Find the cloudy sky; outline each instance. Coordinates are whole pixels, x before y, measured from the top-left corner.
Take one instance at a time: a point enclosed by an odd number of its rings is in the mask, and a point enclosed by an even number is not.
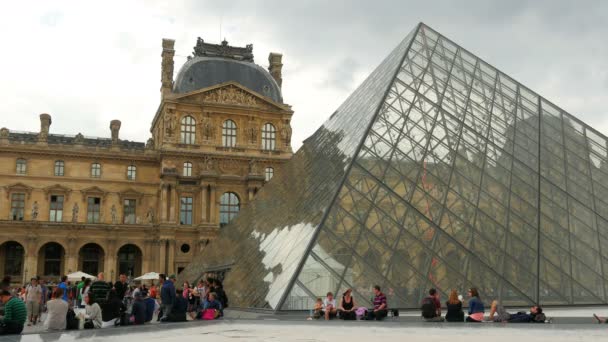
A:
[[[176,39],[176,72],[191,52],[198,35],[209,42],[218,42],[225,37],[232,46],[253,43],[256,62],[266,68],[268,52],[275,51],[284,54],[283,90],[285,102],[293,106],[294,148],[313,132],[366,76],[418,22],[422,21],[607,135],[608,129],[608,1],[398,1],[369,0],[355,1],[177,1],[130,1],[101,2],[75,1],[12,2],[3,4],[0,13],[0,67],[0,126],[14,130],[39,131],[39,113],[48,112],[53,118],[51,133],[74,134],[109,137],[109,123],[113,118],[122,120],[121,138],[144,141],[150,136],[149,126],[159,103],[161,38]]]

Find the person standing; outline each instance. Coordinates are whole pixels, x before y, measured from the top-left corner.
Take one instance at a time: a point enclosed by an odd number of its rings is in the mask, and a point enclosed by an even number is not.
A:
[[[34,325],[37,323],[41,299],[42,295],[42,291],[37,279],[38,278],[31,278],[31,282],[26,288],[26,305],[29,319],[28,326]]]
[[[111,285],[104,280],[104,272],[99,273],[96,281],[92,283],[89,292],[93,294],[96,303],[101,304],[107,302],[110,290],[111,290]]]
[[[126,274],[122,273],[119,276],[119,281],[118,281],[114,284],[114,288],[116,292],[117,297],[122,301],[124,298],[128,288],[127,278]]]
[[[161,290],[161,306],[163,315],[159,321],[167,321],[171,312],[173,305],[176,300],[176,290],[173,282],[177,279],[175,275],[171,275],[168,280],[164,281]]]
[[[82,301],[82,290],[84,286],[86,277],[82,276],[81,279],[80,283],[79,281],[76,287],[77,295],[77,299],[76,303],[79,305]]]
[[[81,302],[79,302],[79,308],[84,308],[86,304],[84,299],[86,295],[90,292],[91,284],[91,279],[85,279],[83,286],[80,291],[79,296],[81,298]]]
[[[39,316],[39,322],[42,322],[42,312],[46,312],[46,308],[47,302],[49,298],[49,289],[46,284],[45,280],[40,280],[40,276],[37,276],[37,278],[41,287],[41,300],[40,304],[38,318]]]
[[[27,319],[27,310],[24,302],[17,297],[12,296],[11,292],[5,289],[0,291],[0,299],[4,305],[4,316],[0,321],[0,335],[17,334],[21,334],[25,323]]]
[[[381,320],[388,316],[388,308],[386,296],[382,293],[379,285],[375,285],[373,289],[375,295],[373,301],[373,309],[368,311],[367,320]]]
[[[63,291],[62,299],[67,303],[68,301],[68,293],[67,276],[65,275],[61,277],[61,281],[58,285],[57,287],[62,289]]]
[[[66,320],[67,314],[69,307],[68,303],[62,300],[63,292],[62,288],[56,288],[54,292],[52,300],[48,301],[47,306],[47,314],[46,318],[44,322],[44,326],[46,330],[62,330],[66,329]]]

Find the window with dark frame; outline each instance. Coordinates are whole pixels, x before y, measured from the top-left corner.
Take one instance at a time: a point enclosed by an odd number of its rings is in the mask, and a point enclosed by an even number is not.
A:
[[[136,171],[137,169],[135,165],[129,165],[127,169],[127,179],[130,180],[135,180],[136,178]]]
[[[182,144],[194,144],[195,142],[196,121],[192,116],[187,116],[181,119],[181,125],[181,140],[180,140]]]
[[[88,197],[87,200],[87,223],[99,223],[100,221],[100,207],[101,199],[97,197]]]
[[[17,159],[16,164],[16,173],[21,175],[25,175],[27,172],[27,162],[25,159],[19,158],[21,159]]]
[[[65,167],[64,161],[60,160],[56,160],[54,166],[54,175],[57,176],[64,176],[64,165]]]
[[[100,178],[101,174],[101,165],[98,163],[95,163],[91,164],[91,177],[94,178]]]
[[[188,162],[185,162],[183,165],[183,176],[187,177],[191,177],[192,175],[192,171],[193,167],[192,163]]]
[[[222,227],[229,223],[238,213],[240,209],[240,201],[238,197],[235,193],[231,192],[227,192],[222,195],[220,201],[220,226]]]
[[[15,221],[22,221],[24,218],[25,198],[25,194],[21,193],[13,193],[11,196],[11,219]]]
[[[270,123],[265,123],[262,129],[262,149],[268,151],[270,151],[275,150],[276,146],[276,130],[275,126]]]
[[[62,222],[62,218],[64,201],[64,196],[62,195],[51,195],[49,215],[49,221],[54,222]]]
[[[192,223],[193,209],[193,198],[191,197],[181,197],[180,202],[180,224],[183,225],[191,225]]]
[[[126,199],[124,200],[123,211],[123,223],[128,224],[135,224],[136,222],[136,200],[134,199]]]
[[[266,167],[265,170],[265,181],[267,182],[271,180],[274,174],[274,169],[271,167]]]
[[[231,120],[227,120],[223,122],[222,129],[222,145],[225,147],[235,147],[236,145],[237,131],[236,123]]]
[[[5,242],[5,254],[4,271],[4,275],[11,276],[19,276],[22,274],[24,258],[24,250],[23,246],[18,243],[13,241]]]

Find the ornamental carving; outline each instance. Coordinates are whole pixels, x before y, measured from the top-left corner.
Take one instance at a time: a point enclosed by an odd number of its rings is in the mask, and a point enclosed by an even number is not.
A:
[[[74,143],[77,144],[83,144],[84,142],[84,138],[83,134],[79,133],[75,136],[74,141]]]
[[[202,136],[204,141],[211,141],[215,139],[215,135],[216,129],[213,123],[213,121],[209,116],[208,114],[204,116],[203,117],[201,121],[201,130]]]
[[[9,131],[8,129],[4,127],[5,128],[0,129],[0,138],[4,139],[8,139],[9,137]]]
[[[259,103],[257,98],[250,94],[234,86],[230,86],[217,89],[203,94],[202,101],[204,102],[224,104],[231,104],[251,106],[261,106],[261,103]]]
[[[290,121],[289,120],[285,120],[283,124],[281,126],[280,131],[282,140],[285,146],[289,146],[291,141],[292,133],[292,129],[290,125]]]
[[[164,121],[165,134],[168,138],[174,136],[177,126],[177,115],[175,112],[174,108],[170,108],[169,107],[165,108],[163,119]]]
[[[239,174],[242,167],[241,163],[237,160],[233,159],[224,159],[220,161],[219,166],[221,172],[228,174]]]
[[[211,157],[207,156],[205,156],[200,164],[199,170],[200,168],[201,172],[207,172],[207,173],[215,171],[216,165],[215,167],[215,162]]]
[[[258,136],[258,127],[256,122],[254,118],[250,117],[245,128],[244,129],[244,134],[248,143],[254,146],[257,142]]]

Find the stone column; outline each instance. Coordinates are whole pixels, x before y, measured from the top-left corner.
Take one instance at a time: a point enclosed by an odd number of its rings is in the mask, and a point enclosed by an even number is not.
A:
[[[200,200],[201,216],[200,223],[208,222],[207,211],[208,202],[207,193],[207,186],[206,184],[202,186],[201,191],[200,198],[202,199]]]
[[[215,223],[217,222],[216,217],[217,219],[216,206],[216,200],[217,202],[216,193],[216,187],[215,185],[211,185],[210,196],[209,200],[210,204],[210,212],[209,216],[210,218],[209,222],[211,223]]]
[[[38,254],[40,246],[38,246],[38,238],[32,236],[27,237],[26,245],[25,262],[23,272],[24,280],[23,278],[24,283],[30,280],[25,278],[28,276],[31,278],[34,275],[38,275],[39,271],[38,270]],[[27,274],[26,276],[25,270],[27,270]]]
[[[160,239],[159,242],[159,262],[160,266],[158,272],[167,274],[167,264],[166,253],[167,249],[166,247],[167,243],[167,239]]]
[[[144,274],[148,272],[151,272],[151,266],[153,255],[151,249],[151,241],[149,240],[145,240],[144,243],[144,250],[142,251],[143,255],[142,256],[142,274]]]
[[[167,187],[165,184],[161,185],[161,189],[160,210],[160,216],[161,222],[167,222],[167,208],[168,204],[167,202],[168,192]]]
[[[162,51],[161,58],[162,56],[161,71],[161,99],[172,92],[173,84],[174,58],[175,52],[174,48],[175,40],[167,39],[162,39]]]
[[[171,189],[170,203],[169,216],[169,220],[172,224],[176,222],[176,209],[177,193],[175,186],[172,186]]]
[[[280,87],[282,87],[282,54],[278,53],[273,53],[271,52],[268,57],[269,61],[269,65],[268,70],[271,75],[275,80],[279,86]]]
[[[117,278],[119,271],[117,268],[117,245],[116,247],[117,241],[114,239],[107,239],[107,250],[105,251],[104,274],[107,279],[111,279],[113,272],[114,274],[114,278]]]
[[[67,248],[65,258],[65,274],[78,271],[78,252],[76,249],[76,244],[77,240],[73,237],[69,237],[67,243]]]
[[[113,146],[114,145],[118,144],[119,140],[119,132],[121,125],[121,121],[119,120],[112,120],[110,124],[111,136]]]
[[[39,142],[46,143],[48,140],[49,129],[52,122],[51,117],[49,114],[43,113],[44,114],[40,114],[40,119],[41,127],[38,139]]]
[[[168,259],[167,272],[170,274],[174,274],[176,273],[175,264],[175,257],[176,243],[174,238],[168,241]]]

